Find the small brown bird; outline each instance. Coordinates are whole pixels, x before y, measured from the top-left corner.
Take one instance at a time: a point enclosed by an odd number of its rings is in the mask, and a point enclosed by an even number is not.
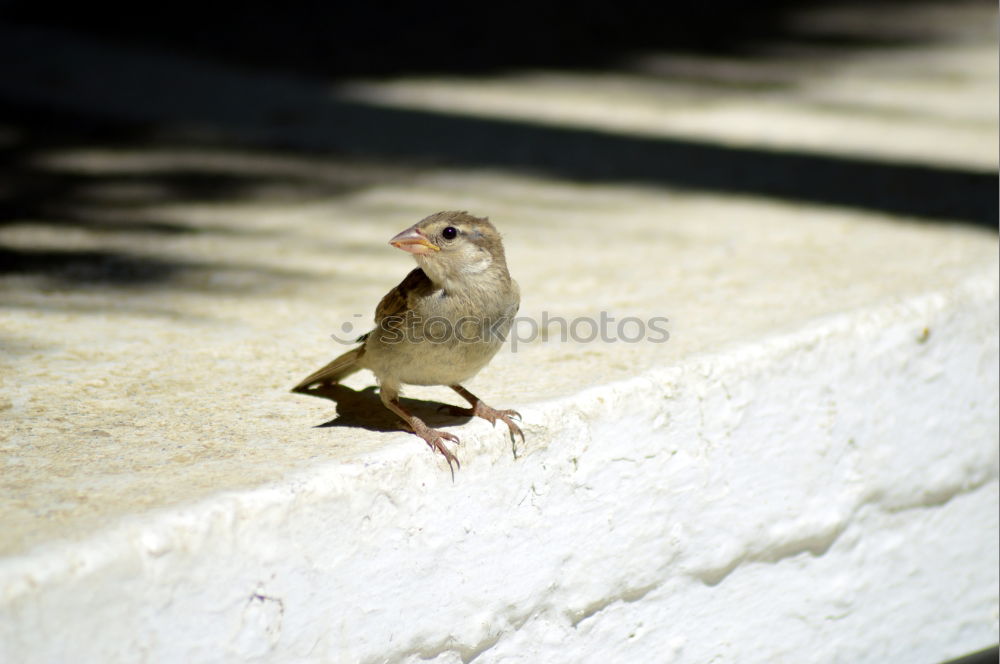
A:
[[[444,211],[431,215],[392,238],[388,243],[413,255],[419,267],[410,272],[401,283],[382,298],[375,311],[376,328],[358,339],[363,344],[338,357],[294,387],[292,392],[305,392],[315,384],[334,384],[360,369],[369,369],[375,374],[382,403],[404,421],[410,429],[446,458],[450,468],[459,461],[442,441],[460,442],[455,435],[430,428],[402,406],[399,400],[401,385],[448,385],[471,404],[471,408],[447,407],[452,414],[481,417],[494,424],[501,419],[509,428],[511,435],[525,436],[512,418],[521,418],[517,411],[493,409],[462,386],[491,360],[505,340],[519,306],[519,288],[509,274],[500,235],[487,218],[477,218],[463,211]]]

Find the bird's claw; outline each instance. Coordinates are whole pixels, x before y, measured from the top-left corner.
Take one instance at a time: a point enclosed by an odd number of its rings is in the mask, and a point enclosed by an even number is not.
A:
[[[523,418],[519,412],[511,409],[499,411],[498,412],[509,417],[515,418],[519,421],[523,421]]]
[[[502,416],[501,418],[507,425],[510,431],[512,440],[514,440],[515,434],[520,436],[523,444],[526,442],[524,433],[518,425],[514,423],[510,416]],[[519,421],[521,419],[519,415],[517,415]]]
[[[447,440],[457,445],[461,443],[460,439],[451,433],[426,427],[419,430],[413,431],[424,440],[433,451],[440,452],[445,458],[449,466],[453,480],[455,468],[461,468],[460,460],[445,446],[442,440]]]
[[[515,421],[523,421],[523,417],[518,411],[510,409],[499,410],[486,405],[478,400],[472,408],[461,407],[448,404],[443,404],[438,407],[438,412],[445,412],[454,416],[464,416],[468,417],[477,416],[488,421],[495,427],[497,420],[504,422],[508,426],[511,436],[511,440],[515,442],[518,435],[521,439],[523,445],[526,441],[524,433]]]
[[[513,441],[516,435],[521,437],[523,444],[526,440],[523,432],[513,419],[522,420],[521,414],[514,410],[498,410],[480,404],[476,410],[476,414],[490,422],[495,426],[497,420],[503,421],[508,427]]]

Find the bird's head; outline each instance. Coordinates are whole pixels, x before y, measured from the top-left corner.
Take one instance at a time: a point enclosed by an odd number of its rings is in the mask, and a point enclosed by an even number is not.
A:
[[[444,287],[460,285],[464,280],[475,280],[477,276],[507,271],[501,236],[488,219],[475,217],[463,211],[443,211],[429,216],[393,237],[389,243],[393,246],[413,254],[418,264],[432,281]]]

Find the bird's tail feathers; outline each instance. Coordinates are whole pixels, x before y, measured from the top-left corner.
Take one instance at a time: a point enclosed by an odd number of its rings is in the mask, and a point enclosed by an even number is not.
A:
[[[318,383],[327,384],[335,384],[362,368],[357,364],[364,351],[364,345],[342,354],[322,368],[312,374],[302,381],[290,391],[295,392],[304,392],[311,386]]]

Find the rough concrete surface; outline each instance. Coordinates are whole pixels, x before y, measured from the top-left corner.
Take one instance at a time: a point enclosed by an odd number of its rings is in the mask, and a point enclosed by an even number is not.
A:
[[[627,75],[537,72],[468,79],[359,80],[322,90],[317,82],[261,74],[34,29],[3,28],[6,45],[80,42],[77,62],[45,49],[0,84],[2,96],[86,115],[90,134],[54,120],[0,122],[20,214],[0,224],[0,464],[0,661],[631,661],[750,661],[937,662],[998,641],[998,247],[996,231],[964,223],[965,201],[923,218],[892,197],[852,206],[849,190],[795,200],[741,190],[560,176],[560,166],[535,172],[493,165],[369,155],[331,129],[319,153],[299,150],[323,129],[264,125],[229,108],[184,122],[166,122],[197,91],[299,90],[389,108],[554,124],[643,137],[690,137],[726,145],[942,169],[941,183],[995,178],[997,155],[995,7],[960,3],[952,13],[926,4],[922,20],[946,15],[938,40],[885,54],[858,49],[843,59],[778,58],[752,63],[650,53]],[[514,453],[501,427],[435,414],[437,402],[459,402],[443,387],[407,390],[418,413],[462,437],[457,475],[382,409],[365,373],[321,399],[288,393],[294,383],[344,349],[336,340],[365,332],[378,299],[413,266],[386,242],[396,231],[441,208],[489,215],[505,236],[509,265],[524,294],[514,341],[468,386],[491,404],[520,410],[528,440]],[[599,320],[603,312],[616,319],[664,317],[668,341],[561,340],[559,322],[531,334],[543,317]],[[88,60],[127,57],[177,107],[138,104],[143,91],[110,85],[87,97],[66,92],[95,73]],[[780,78],[786,85],[754,92],[694,84],[679,74],[693,68],[724,77]],[[64,78],[53,87],[31,69],[57,66]],[[142,120],[170,126],[159,131],[133,129]],[[851,26],[850,11],[824,19]]]

